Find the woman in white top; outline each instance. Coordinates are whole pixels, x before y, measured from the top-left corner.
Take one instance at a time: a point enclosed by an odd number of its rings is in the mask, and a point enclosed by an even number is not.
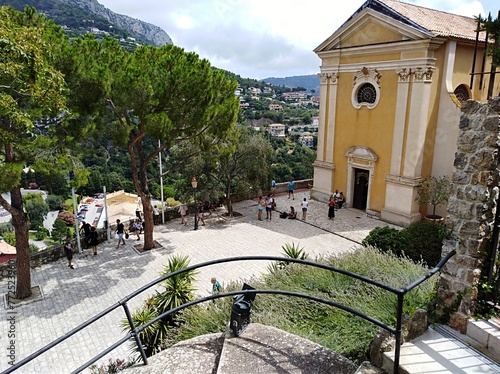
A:
[[[302,211],[302,220],[306,220],[308,206],[308,202],[306,198],[305,197],[301,203]]]

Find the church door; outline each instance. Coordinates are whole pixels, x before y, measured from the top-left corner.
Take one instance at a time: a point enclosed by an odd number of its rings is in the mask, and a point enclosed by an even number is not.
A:
[[[355,171],[354,175],[355,181],[354,179],[353,201],[352,206],[356,209],[365,210],[367,206],[368,193],[369,171],[367,170],[355,168],[354,171]]]

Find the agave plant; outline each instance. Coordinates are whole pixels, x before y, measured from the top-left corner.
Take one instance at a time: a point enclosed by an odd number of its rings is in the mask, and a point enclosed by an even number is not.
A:
[[[303,247],[299,249],[299,245],[292,242],[291,244],[287,243],[282,246],[285,256],[286,257],[295,259],[306,260],[309,258]],[[284,269],[289,263],[285,261],[279,261],[271,264],[267,269],[272,273]]]

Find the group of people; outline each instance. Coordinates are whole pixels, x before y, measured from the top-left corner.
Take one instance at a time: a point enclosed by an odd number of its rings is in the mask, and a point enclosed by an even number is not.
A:
[[[261,196],[259,197],[258,202],[258,220],[263,221],[262,217],[264,209],[265,209],[266,213],[266,220],[271,220],[272,218],[272,211],[276,208],[276,204],[275,199],[270,195],[272,194],[268,194],[265,199]]]
[[[331,219],[335,218],[335,210],[341,209],[345,201],[345,197],[343,193],[338,191],[339,190],[335,190],[335,193],[330,196],[328,203],[328,218]]]

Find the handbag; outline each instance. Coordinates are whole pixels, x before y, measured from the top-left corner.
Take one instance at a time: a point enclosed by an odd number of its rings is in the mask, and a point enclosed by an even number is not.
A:
[[[128,239],[129,238],[129,234],[127,231],[125,234],[125,239]]]

